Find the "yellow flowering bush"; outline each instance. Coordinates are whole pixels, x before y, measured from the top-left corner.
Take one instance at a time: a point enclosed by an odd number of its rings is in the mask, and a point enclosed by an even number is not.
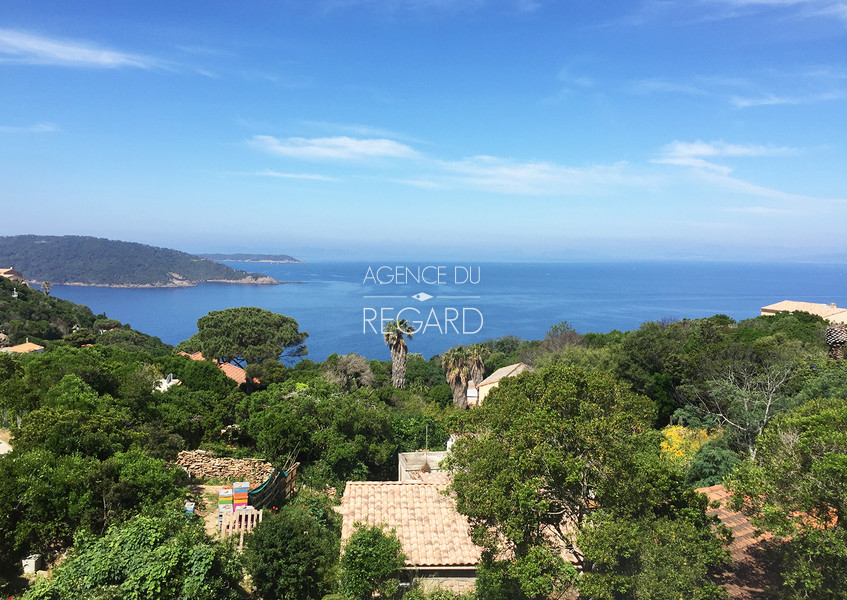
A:
[[[709,441],[719,436],[719,431],[711,434],[705,429],[694,430],[680,425],[670,425],[662,429],[663,439],[661,443],[661,448],[664,453],[675,461],[684,465],[688,465],[699,448]]]

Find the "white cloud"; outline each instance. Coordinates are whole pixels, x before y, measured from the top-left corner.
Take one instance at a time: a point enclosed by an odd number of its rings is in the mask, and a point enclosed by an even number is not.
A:
[[[847,92],[837,91],[839,92],[831,92],[811,94],[804,96],[779,96],[772,94],[767,94],[757,97],[740,97],[736,96],[731,99],[731,103],[738,108],[745,108],[761,106],[780,105],[800,105],[847,99]]]
[[[704,142],[699,140],[695,142],[685,142],[675,141],[663,147],[663,152],[666,158],[716,157],[737,157],[784,156],[797,154],[798,150],[787,147],[770,146],[747,144],[729,144],[722,141],[710,142]]]
[[[338,177],[330,177],[326,175],[320,175],[313,173],[282,173],[278,171],[273,171],[269,169],[265,169],[264,171],[259,171],[253,174],[259,177],[277,177],[281,179],[308,179],[314,181],[338,181]]]
[[[38,123],[31,126],[12,126],[0,125],[0,133],[46,133],[58,131],[60,129],[52,123]]]
[[[679,157],[671,157],[653,160],[652,163],[657,164],[664,164],[689,167],[704,170],[708,170],[727,175],[733,170],[728,167],[707,161],[703,159],[689,156]]]
[[[365,7],[394,14],[400,11],[413,11],[436,10],[456,12],[463,11],[473,11],[494,6],[503,6],[506,10],[518,12],[533,12],[540,8],[542,4],[539,0],[324,0],[324,5],[330,9]]]
[[[520,162],[489,156],[477,156],[459,161],[439,163],[443,169],[452,174],[447,180],[455,185],[491,192],[524,195],[559,195],[564,196],[605,194],[614,187],[642,185],[648,184],[648,176],[636,176],[628,173],[626,163],[580,167],[570,167],[544,162]]]
[[[694,85],[688,83],[676,82],[665,79],[657,78],[649,78],[631,82],[628,86],[629,91],[636,94],[647,95],[655,93],[677,93],[693,95],[703,95],[707,93],[702,89]]]
[[[298,173],[285,173],[266,169],[253,174],[257,176],[277,178],[290,179],[296,179],[322,181],[338,181],[338,178],[318,174]]]
[[[252,145],[272,153],[295,158],[318,159],[353,160],[373,158],[409,158],[417,156],[417,152],[408,146],[384,138],[366,139],[358,139],[344,136],[321,138],[306,138],[294,137],[281,140],[273,136],[257,135],[252,137]]]
[[[158,61],[149,57],[130,54],[99,47],[89,42],[79,41],[65,41],[9,29],[0,29],[0,62],[19,64],[46,65],[101,68],[135,67],[145,69],[161,66]]]
[[[767,216],[794,215],[799,213],[796,211],[787,209],[762,206],[749,206],[745,207],[731,207],[726,209],[726,211],[736,213],[749,214]]]

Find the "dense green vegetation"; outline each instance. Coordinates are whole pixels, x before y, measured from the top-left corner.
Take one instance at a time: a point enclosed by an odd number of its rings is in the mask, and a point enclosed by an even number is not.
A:
[[[335,588],[336,570],[339,555],[340,517],[333,510],[319,510],[320,506],[313,501],[328,502],[327,498],[311,498],[313,506],[303,503],[291,503],[261,523],[248,539],[245,555],[248,571],[261,598],[277,598],[281,600],[319,600]]]
[[[95,315],[88,307],[57,298],[51,297],[40,291],[0,277],[0,346],[21,344],[27,340],[42,345],[55,340],[62,340],[64,344],[78,346],[96,342],[101,345],[117,346],[126,349],[143,349],[155,355],[169,354],[172,349],[158,338],[134,330],[128,325],[102,315]]]
[[[36,281],[49,281],[53,284],[78,283],[93,285],[169,285],[175,282],[188,285],[211,280],[232,281],[265,277],[259,274],[237,270],[209,259],[170,249],[135,243],[83,236],[51,236],[21,235],[17,236],[0,236],[0,266],[14,267],[27,278]]]
[[[178,349],[189,352],[202,351],[204,357],[217,359],[223,362],[234,362],[239,364],[258,363],[267,360],[278,361],[283,357],[287,358],[303,356],[307,352],[304,343],[309,334],[299,331],[297,322],[289,317],[256,307],[239,307],[211,312],[197,321],[198,333],[179,345]]]
[[[414,352],[414,339],[394,337],[384,360],[369,360],[354,354],[282,364],[285,353],[300,354],[305,337],[293,319],[257,309],[218,311],[200,319],[198,334],[179,346],[225,360],[243,360],[255,382],[240,387],[209,361],[191,361],[160,341],[89,310],[26,287],[12,300],[13,283],[0,279],[2,327],[11,344],[26,336],[47,346],[44,354],[0,354],[0,426],[12,429],[14,450],[0,460],[0,500],[0,586],[14,579],[22,557],[37,551],[51,558],[71,552],[51,580],[31,588],[26,598],[207,597],[300,598],[389,596],[398,583],[400,549],[383,530],[365,527],[351,539],[341,561],[339,516],[332,509],[348,480],[395,480],[398,451],[444,448],[449,433],[462,433],[449,458],[458,508],[470,518],[474,538],[484,550],[476,594],[478,599],[545,598],[576,588],[587,599],[721,598],[725,593],[717,578],[728,561],[722,528],[705,516],[706,502],[693,488],[728,480],[757,524],[784,538],[772,555],[782,597],[841,598],[847,593],[847,541],[842,514],[847,496],[847,366],[826,359],[823,320],[806,314],[782,314],[736,322],[725,316],[643,325],[635,331],[581,335],[566,323],[554,325],[543,340],[525,341],[510,337],[452,349],[428,360]],[[294,457],[301,463],[297,495],[248,537],[245,555],[213,542],[181,513],[182,502],[191,496],[184,473],[172,464],[178,450],[200,447],[224,455],[264,457],[280,466]],[[467,385],[520,360],[536,369],[505,380],[473,411],[462,408]],[[169,372],[182,383],[161,393],[154,388]],[[582,574],[561,558],[563,547],[582,561]],[[410,598],[451,599],[446,591],[429,596],[413,588]],[[241,574],[248,573],[252,582],[245,590]]]
[[[229,547],[211,542],[197,521],[188,521],[177,511],[158,516],[136,516],[124,523],[110,527],[103,537],[97,538],[82,533],[77,537],[72,555],[58,567],[52,580],[42,580],[23,596],[27,600],[76,600],[82,598],[128,598],[134,600],[159,600],[165,598],[177,600],[238,600],[248,596],[240,586],[242,575],[238,559]]]
[[[342,574],[341,587],[346,596],[353,600],[389,600],[397,594],[399,583],[399,574],[405,563],[405,556],[402,551],[402,544],[393,531],[386,531],[379,525],[359,525],[347,541],[341,561]]]

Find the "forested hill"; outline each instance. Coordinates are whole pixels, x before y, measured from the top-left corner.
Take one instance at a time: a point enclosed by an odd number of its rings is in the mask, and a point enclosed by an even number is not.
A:
[[[108,318],[104,314],[95,315],[89,307],[58,298],[52,297],[33,287],[22,286],[17,282],[0,277],[0,347],[19,344],[28,341],[41,345],[60,340],[66,345],[77,346],[97,343],[106,346],[115,346],[132,351],[142,350],[154,355],[170,354],[171,347],[163,343],[160,339],[132,329],[130,325]]]
[[[86,285],[164,287],[192,286],[204,281],[216,281],[252,284],[277,284],[276,280],[261,274],[237,270],[209,259],[170,249],[129,242],[84,236],[55,236],[21,235],[0,237],[0,267],[13,267],[29,279],[37,282],[48,281],[54,284],[81,284]]]

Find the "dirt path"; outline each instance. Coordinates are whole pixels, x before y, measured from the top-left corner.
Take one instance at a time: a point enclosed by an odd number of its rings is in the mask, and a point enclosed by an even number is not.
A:
[[[204,520],[205,530],[208,535],[213,536],[218,532],[217,509],[217,502],[218,491],[226,486],[219,485],[215,486],[207,485],[193,485],[188,487],[194,495],[203,500],[204,506],[195,508],[195,513]]]

